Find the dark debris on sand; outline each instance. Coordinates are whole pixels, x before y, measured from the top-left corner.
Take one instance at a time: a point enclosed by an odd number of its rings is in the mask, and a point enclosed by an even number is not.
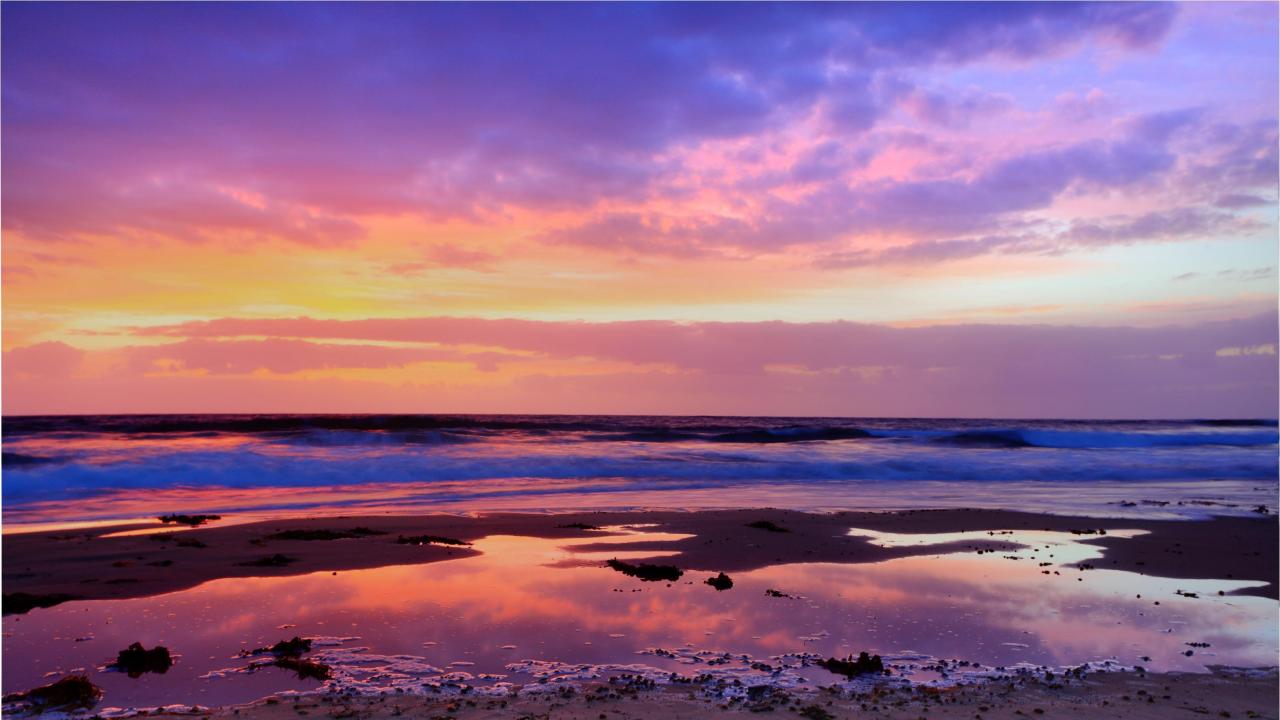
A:
[[[166,673],[173,663],[169,650],[163,646],[157,646],[147,651],[140,642],[134,642],[127,648],[118,653],[116,661],[108,666],[111,669],[128,674],[132,678],[136,678],[145,673],[152,672],[160,674]]]
[[[887,674],[883,661],[879,655],[871,656],[863,650],[855,661],[851,654],[847,659],[830,658],[826,660],[819,660],[816,664],[832,672],[851,678],[861,675],[874,673]]]
[[[28,690],[3,696],[3,703],[25,703],[30,710],[38,714],[48,710],[63,710],[88,709],[95,705],[102,696],[102,691],[83,675],[70,675],[50,684]]]
[[[732,588],[734,583],[731,578],[722,572],[717,575],[717,576],[706,579],[705,584],[712,586],[718,591],[724,591]]]
[[[673,582],[677,580],[683,575],[683,571],[674,566],[642,563],[635,564],[624,562],[615,558],[607,561],[607,566],[626,575],[648,582],[659,581],[666,581]]]
[[[760,520],[745,524],[748,527],[759,529],[777,533],[783,533],[790,532],[790,530],[784,527],[782,527],[769,520]]]
[[[270,647],[262,647],[249,651],[241,651],[240,656],[245,657],[257,656],[270,654],[279,657],[297,657],[311,650],[313,640],[296,636],[289,640],[283,640]]]
[[[175,542],[178,547],[207,548],[206,544],[198,539],[181,537],[179,533],[158,533],[148,536],[151,540],[159,542]]]
[[[327,664],[307,659],[301,659],[294,657],[277,657],[271,665],[296,672],[299,679],[314,679],[322,682],[331,678],[331,669]]]
[[[357,527],[346,530],[309,529],[297,529],[282,531],[266,536],[266,540],[324,541],[368,537],[388,534],[386,532],[372,529],[367,527]]]
[[[426,535],[408,536],[399,536],[396,541],[398,544],[421,545],[434,544],[458,546],[470,546],[471,543],[450,537],[425,534]]]
[[[598,526],[586,523],[578,522],[558,525],[555,527],[562,529],[598,530],[602,529]]]
[[[35,608],[46,608],[79,598],[72,595],[59,593],[45,594],[33,594],[22,592],[2,594],[2,609],[3,615],[18,614],[24,614]]]
[[[811,704],[801,708],[797,711],[801,717],[807,720],[836,720],[835,716],[831,714],[824,708],[817,704]]]
[[[255,560],[238,563],[239,566],[260,567],[284,567],[296,561],[296,558],[289,557],[278,553],[260,558]]]
[[[188,525],[194,527],[213,521],[221,519],[221,515],[211,514],[168,514],[157,517],[161,522],[167,524],[171,523]]]

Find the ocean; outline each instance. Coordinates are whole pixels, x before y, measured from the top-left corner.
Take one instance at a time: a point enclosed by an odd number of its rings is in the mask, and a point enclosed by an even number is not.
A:
[[[1277,423],[1271,420],[1107,421],[467,415],[132,415],[114,416],[7,417],[3,423],[3,517],[7,531],[139,519],[166,512],[208,512],[235,515],[245,520],[281,515],[367,512],[685,508],[768,506],[802,510],[841,510],[976,506],[1120,516],[1188,516],[1272,511],[1277,490]]]

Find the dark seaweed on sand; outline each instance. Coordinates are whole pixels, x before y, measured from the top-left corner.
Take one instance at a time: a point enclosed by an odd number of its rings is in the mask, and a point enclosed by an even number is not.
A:
[[[798,711],[800,716],[808,720],[835,720],[835,716],[831,715],[828,711],[819,705],[815,704],[811,704],[802,708]]]
[[[26,613],[35,608],[48,608],[77,598],[76,596],[58,593],[48,594],[31,594],[23,592],[5,593],[2,598],[3,614],[5,615]]]
[[[745,524],[748,527],[755,528],[777,533],[791,532],[786,528],[782,527],[768,520],[760,520]]]
[[[262,647],[249,651],[241,651],[240,656],[247,657],[271,654],[277,657],[297,657],[311,650],[313,640],[296,636],[289,640],[283,640],[270,647]]]
[[[731,578],[722,572],[715,577],[709,578],[705,581],[705,584],[712,586],[718,591],[730,589],[733,587],[733,582]]]
[[[278,667],[296,672],[299,679],[314,679],[322,682],[329,679],[331,675],[331,670],[329,666],[323,663],[311,660],[292,657],[279,657],[271,664]]]
[[[206,548],[208,545],[197,539],[179,537],[179,533],[157,533],[149,536],[150,540],[161,542],[175,542],[178,547]]]
[[[285,530],[265,537],[269,540],[323,541],[383,535],[388,533],[365,527],[357,527],[347,530],[303,529]]]
[[[93,707],[102,696],[102,691],[84,675],[69,675],[55,682],[26,691],[4,695],[2,701],[7,704],[25,702],[38,714],[46,710],[59,709],[66,710]]]
[[[598,526],[586,523],[576,522],[574,523],[557,525],[556,528],[569,529],[592,530],[598,530],[602,529]]]
[[[863,650],[855,661],[851,654],[846,660],[834,658],[817,661],[818,665],[834,673],[844,675],[850,678],[865,674],[882,673],[888,674],[879,655],[871,656]]]
[[[289,557],[278,553],[272,555],[263,557],[255,560],[238,563],[239,566],[262,567],[282,567],[296,561],[296,558]]]
[[[157,646],[149,650],[145,649],[140,642],[134,642],[126,649],[120,651],[115,662],[108,666],[112,669],[126,673],[132,678],[136,678],[145,673],[151,672],[163,674],[174,664],[169,651],[165,646]]]
[[[400,544],[422,545],[429,544],[436,544],[460,546],[470,546],[471,543],[448,537],[426,534],[427,535],[409,536],[399,536],[396,542]]]
[[[221,515],[211,514],[168,514],[157,517],[163,523],[172,523],[189,525],[194,527],[208,522],[221,519]]]
[[[658,565],[642,563],[636,564],[627,563],[614,558],[606,562],[607,566],[626,575],[637,578],[643,581],[676,581],[683,575],[683,571],[674,566],[666,565]]]

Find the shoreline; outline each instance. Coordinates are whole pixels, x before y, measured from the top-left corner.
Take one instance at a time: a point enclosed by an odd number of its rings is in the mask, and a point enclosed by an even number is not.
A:
[[[77,600],[138,598],[186,589],[214,579],[241,577],[276,577],[435,562],[478,554],[468,543],[490,535],[507,535],[576,540],[611,536],[606,527],[636,525],[686,538],[658,541],[575,545],[576,551],[654,552],[653,558],[691,571],[736,572],[789,563],[868,563],[915,555],[1008,549],[1011,545],[995,536],[928,545],[886,547],[847,533],[851,529],[908,534],[932,534],[1009,530],[1045,530],[1076,533],[1102,550],[1101,567],[1177,579],[1214,579],[1268,583],[1234,592],[1277,599],[1280,527],[1274,514],[1250,518],[1220,516],[1205,520],[1142,520],[1097,518],[995,510],[916,510],[897,512],[843,512],[823,514],[773,509],[710,511],[580,512],[560,514],[497,513],[473,517],[451,515],[343,516],[218,525],[218,521],[190,529],[151,523],[5,535],[3,545],[5,614]],[[459,542],[399,543],[398,539],[425,535]],[[1124,538],[1104,533],[1117,530],[1139,530],[1145,534]],[[782,533],[750,526],[757,521],[773,522]],[[313,539],[288,539],[312,533]]]
[[[762,712],[814,720],[867,717],[895,720],[980,718],[984,720],[1077,717],[1147,720],[1210,717],[1274,720],[1277,716],[1277,668],[1244,669],[1213,666],[1205,673],[1151,673],[1127,670],[1086,672],[1080,675],[1020,675],[940,688],[862,681],[796,690],[760,686],[716,694],[703,687],[678,682],[656,685],[618,675],[604,682],[533,684],[502,698],[461,691],[444,695],[410,695],[352,696],[322,691],[277,693],[249,703],[212,708],[178,706],[150,709],[98,707],[104,717],[199,717],[214,720],[279,720],[310,716],[372,720],[403,717],[451,718],[457,720],[553,718],[571,720],[665,718],[685,720],[715,716],[755,716]]]

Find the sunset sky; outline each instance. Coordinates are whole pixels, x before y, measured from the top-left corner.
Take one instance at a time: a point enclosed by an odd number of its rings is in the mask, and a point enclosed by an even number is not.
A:
[[[1277,413],[1277,4],[1246,4],[304,4],[3,4],[3,412],[530,412],[1077,417],[1274,417]]]

